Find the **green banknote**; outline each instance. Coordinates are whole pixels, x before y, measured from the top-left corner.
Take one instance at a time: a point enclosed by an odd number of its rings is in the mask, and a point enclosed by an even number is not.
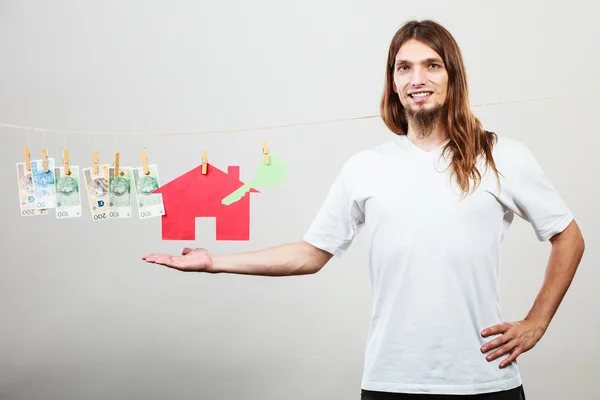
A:
[[[55,187],[55,166],[53,158],[48,158],[47,162],[48,168],[47,172],[44,171],[43,163],[42,160],[35,160],[31,161],[31,169],[34,193],[35,197],[35,208],[42,209],[55,208],[57,203]]]
[[[109,218],[130,218],[132,213],[131,193],[132,167],[120,167],[118,175],[115,176],[115,167],[109,167]]]
[[[104,168],[108,168],[108,165],[99,166],[98,173],[94,174],[93,168],[84,168],[83,171],[84,179],[87,191],[93,221],[99,221],[108,219],[109,204],[108,185],[108,181],[104,179]]]
[[[152,194],[152,192],[160,187],[158,173],[157,164],[148,166],[149,173],[147,176],[144,172],[143,167],[133,168],[133,178],[138,208],[138,214],[140,219],[143,219],[162,216],[165,215],[164,205],[162,197],[162,194]]]
[[[21,216],[30,216],[43,215],[48,213],[48,210],[43,208],[37,208],[32,176],[32,172],[27,170],[24,163],[17,163],[17,173]]]
[[[69,169],[70,175],[65,174],[64,167],[55,167],[56,189],[57,202],[56,213],[56,217],[57,219],[82,217],[82,208],[80,190],[80,170],[78,166],[70,166]]]

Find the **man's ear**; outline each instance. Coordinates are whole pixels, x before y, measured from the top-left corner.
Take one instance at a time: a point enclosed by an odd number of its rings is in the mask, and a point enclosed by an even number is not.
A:
[[[393,85],[393,89],[395,93],[399,93],[398,92],[397,88],[394,82]]]

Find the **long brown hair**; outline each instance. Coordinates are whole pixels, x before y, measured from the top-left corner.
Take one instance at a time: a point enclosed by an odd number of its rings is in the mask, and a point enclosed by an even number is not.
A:
[[[383,121],[392,132],[399,135],[407,135],[408,125],[403,106],[394,90],[394,72],[395,58],[402,45],[410,39],[415,39],[427,45],[440,55],[448,72],[448,93],[444,109],[447,119],[442,121],[450,139],[442,151],[452,153],[452,175],[456,174],[457,183],[462,191],[468,195],[471,187],[470,180],[473,180],[473,191],[479,184],[482,177],[477,167],[478,156],[484,156],[485,165],[491,167],[499,180],[498,173],[492,154],[492,149],[497,140],[496,133],[484,130],[480,121],[472,112],[470,107],[467,76],[460,48],[450,32],[438,23],[431,20],[417,21],[413,20],[404,24],[395,34],[389,47],[386,69],[386,81],[381,101],[380,110]]]

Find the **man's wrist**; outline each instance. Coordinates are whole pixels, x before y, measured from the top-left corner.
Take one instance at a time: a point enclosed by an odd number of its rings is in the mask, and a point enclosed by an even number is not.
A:
[[[550,321],[541,317],[531,316],[533,315],[528,315],[525,319],[525,320],[533,323],[540,329],[545,333],[549,325]]]
[[[220,260],[218,255],[210,253],[208,254],[209,258],[209,262],[206,271],[207,273],[216,274],[221,272],[219,269],[219,262]]]

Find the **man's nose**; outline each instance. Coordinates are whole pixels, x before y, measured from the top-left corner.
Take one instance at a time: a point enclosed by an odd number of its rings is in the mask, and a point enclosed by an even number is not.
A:
[[[414,68],[412,73],[411,80],[411,85],[414,86],[421,86],[425,84],[426,82],[426,72],[420,68]]]

